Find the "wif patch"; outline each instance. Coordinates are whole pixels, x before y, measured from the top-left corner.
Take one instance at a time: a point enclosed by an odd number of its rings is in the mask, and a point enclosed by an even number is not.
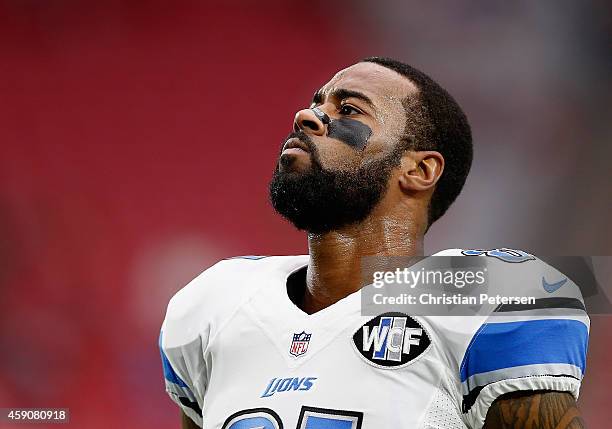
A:
[[[431,344],[431,339],[422,325],[413,318],[403,313],[392,312],[382,314],[372,319],[365,324],[353,335],[352,340],[354,346],[359,355],[369,363],[381,368],[393,368],[402,367],[412,362],[427,350]]]
[[[308,334],[304,331],[297,334],[293,334],[293,340],[291,344],[289,352],[292,356],[298,357],[306,353],[308,349],[309,342],[312,334]]]

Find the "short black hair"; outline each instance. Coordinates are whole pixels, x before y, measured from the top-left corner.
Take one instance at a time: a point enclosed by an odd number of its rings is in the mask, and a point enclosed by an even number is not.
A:
[[[429,205],[428,216],[428,227],[443,215],[460,193],[467,178],[472,163],[473,151],[471,129],[465,114],[451,95],[435,81],[423,72],[411,66],[393,59],[381,57],[369,57],[360,61],[375,63],[392,70],[408,78],[419,90],[417,97],[408,97],[403,103],[407,116],[407,121],[404,140],[407,149],[416,150],[434,150],[440,152],[445,160],[445,167],[442,175],[437,183]]]

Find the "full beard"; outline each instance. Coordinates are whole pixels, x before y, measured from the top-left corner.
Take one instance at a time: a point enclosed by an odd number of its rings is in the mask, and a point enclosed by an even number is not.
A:
[[[340,229],[347,226],[359,223],[366,219],[385,194],[392,169],[399,164],[398,154],[394,151],[382,159],[374,160],[353,171],[337,171],[324,169],[321,165],[316,148],[308,136],[303,133],[295,133],[289,136],[297,136],[310,148],[311,168],[306,172],[281,171],[277,165],[269,186],[270,200],[275,210],[300,230],[315,234],[322,234]]]

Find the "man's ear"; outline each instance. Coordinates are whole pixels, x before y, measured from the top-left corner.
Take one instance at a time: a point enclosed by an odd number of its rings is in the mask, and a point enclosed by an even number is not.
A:
[[[401,163],[401,173],[399,177],[400,188],[405,192],[425,191],[433,188],[441,176],[444,168],[444,158],[439,152],[433,151],[407,151],[403,157]]]

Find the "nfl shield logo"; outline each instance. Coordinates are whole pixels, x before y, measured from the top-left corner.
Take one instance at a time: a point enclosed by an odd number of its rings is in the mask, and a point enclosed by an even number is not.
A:
[[[290,354],[296,357],[298,357],[306,353],[308,348],[309,342],[312,334],[308,334],[303,331],[297,334],[293,334],[293,340],[290,347]]]

